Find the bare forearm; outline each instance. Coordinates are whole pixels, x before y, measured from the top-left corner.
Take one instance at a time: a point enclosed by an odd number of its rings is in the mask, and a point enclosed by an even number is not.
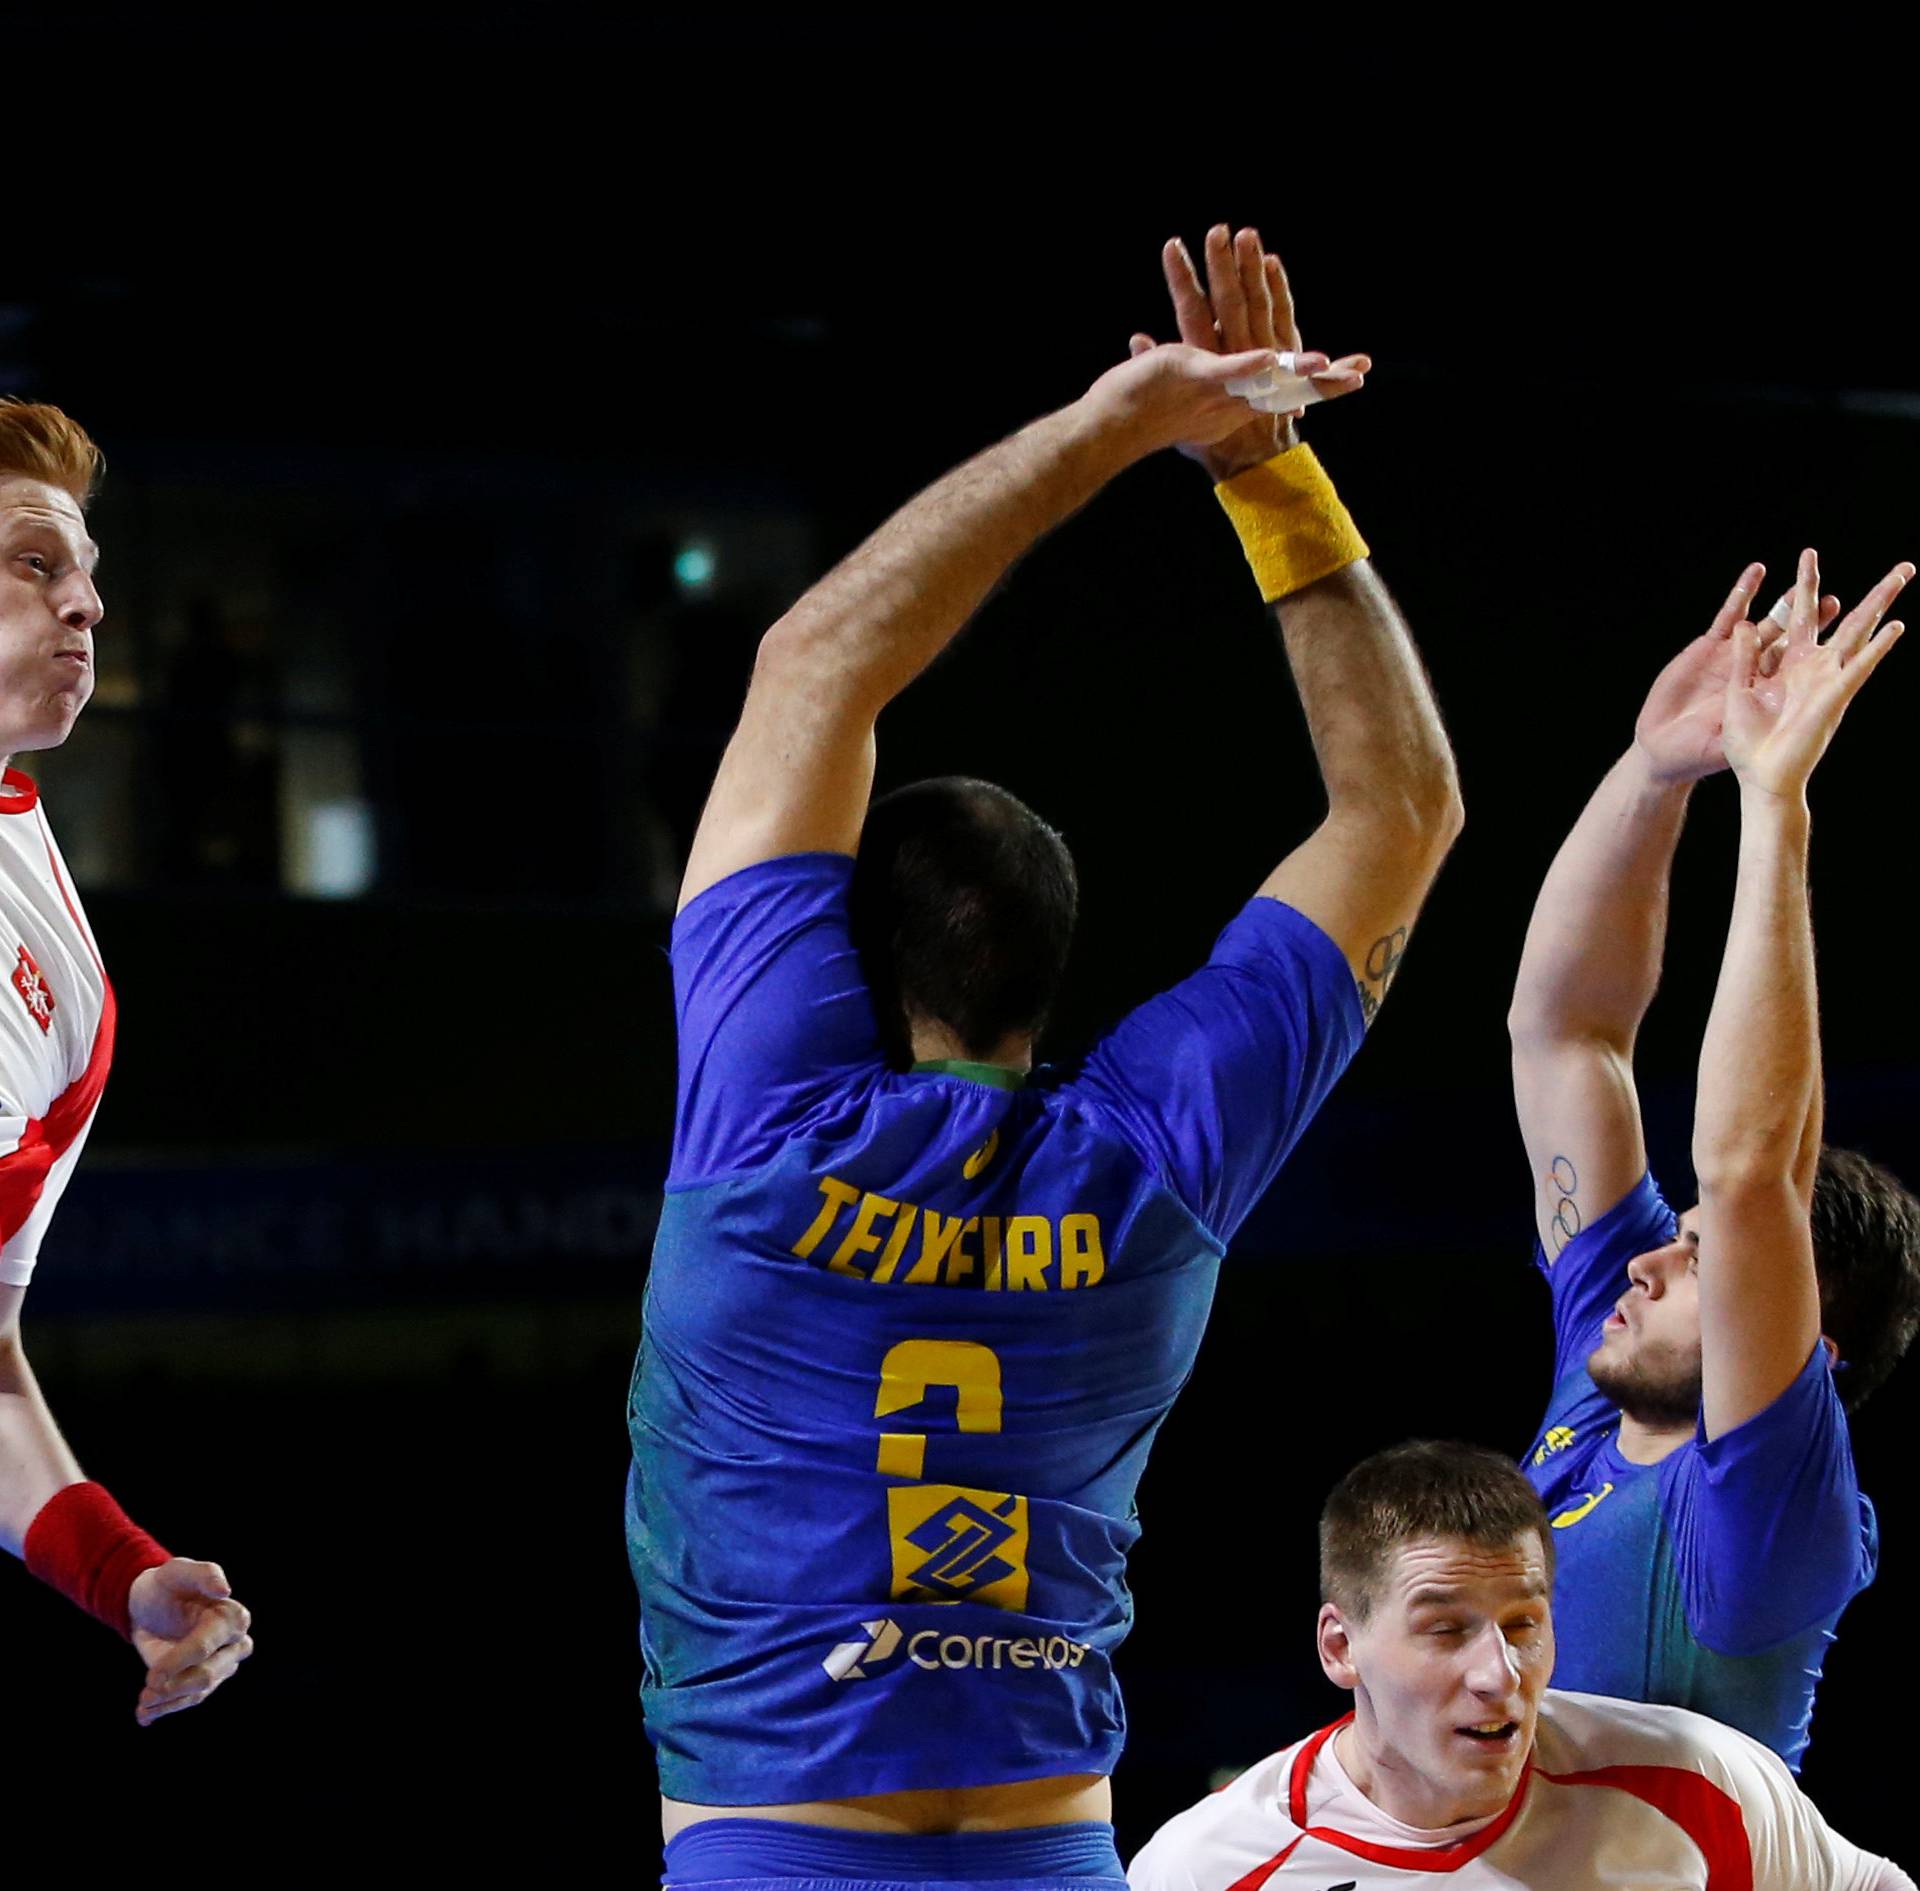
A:
[[[84,1474],[59,1433],[17,1338],[0,1339],[0,1548],[19,1557],[28,1527],[45,1504],[65,1486],[81,1481]]]
[[[1811,1187],[1811,1165],[1805,1144],[1819,1077],[1817,998],[1807,882],[1808,814],[1804,799],[1743,788],[1738,875],[1726,950],[1702,1048],[1694,1136],[1695,1168],[1704,1193],[1717,1186],[1787,1174],[1803,1196]]]
[[[1450,842],[1461,817],[1455,761],[1433,693],[1407,627],[1387,588],[1364,559],[1300,590],[1275,608],[1334,821],[1363,820]]]
[[[1509,1020],[1515,1039],[1578,1038],[1600,1042],[1626,1054],[1658,986],[1667,924],[1670,871],[1691,791],[1687,784],[1656,781],[1635,749],[1630,749],[1603,779],[1553,860],[1531,915]]]
[[[877,711],[938,655],[1008,570],[1038,540],[1084,504],[1139,453],[1116,428],[1101,421],[1084,400],[1048,415],[962,465],[914,498],[795,604],[769,634],[770,645],[805,651],[812,665],[826,668],[842,691]]]

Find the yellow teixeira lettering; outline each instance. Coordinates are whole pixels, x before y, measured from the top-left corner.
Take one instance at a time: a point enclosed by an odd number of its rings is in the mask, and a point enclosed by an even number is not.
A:
[[[925,1209],[922,1218],[922,1241],[920,1257],[905,1277],[905,1284],[930,1284],[938,1280],[941,1263],[958,1240],[964,1225],[962,1218],[942,1216],[937,1210]]]
[[[833,1272],[878,1283],[973,1285],[992,1291],[1044,1291],[1055,1284],[1064,1290],[1101,1284],[1107,1269],[1099,1216],[1084,1212],[1068,1213],[1055,1222],[1042,1214],[955,1216],[860,1189],[829,1174],[817,1182],[823,1202],[813,1222],[791,1249],[797,1258],[808,1259],[836,1229],[843,1209],[855,1209],[825,1265]],[[916,1225],[920,1231],[917,1258],[907,1265],[907,1253]],[[860,1263],[868,1254],[876,1257],[869,1274]]]
[[[980,1228],[980,1217],[970,1217],[965,1220],[950,1253],[944,1278],[947,1285],[957,1285],[975,1273],[979,1257],[965,1246],[967,1236]]]
[[[871,1277],[874,1282],[885,1284],[892,1279],[919,1211],[917,1204],[904,1203],[893,1227],[885,1247]]]
[[[1052,1229],[1046,1217],[1037,1215],[1015,1215],[1007,1220],[1005,1238],[1005,1269],[1007,1290],[1047,1290],[1045,1274],[1052,1259]]]
[[[875,1415],[880,1418],[920,1403],[931,1386],[952,1387],[956,1392],[956,1427],[961,1432],[998,1432],[1001,1428],[1002,1399],[1000,1362],[992,1349],[977,1342],[917,1339],[898,1342],[883,1357]]]
[[[1104,1275],[1105,1265],[1098,1218],[1090,1213],[1073,1213],[1062,1217],[1060,1225],[1061,1287],[1065,1289],[1098,1284]]]
[[[796,1257],[803,1259],[809,1258],[833,1224],[841,1210],[859,1199],[861,1191],[829,1175],[820,1178],[819,1189],[825,1199],[817,1217],[791,1250]]]
[[[871,1229],[876,1217],[892,1216],[900,1205],[889,1198],[869,1192],[862,1197],[859,1209],[846,1236],[828,1263],[829,1269],[861,1279],[869,1277],[853,1263],[855,1255],[880,1250],[882,1237]]]

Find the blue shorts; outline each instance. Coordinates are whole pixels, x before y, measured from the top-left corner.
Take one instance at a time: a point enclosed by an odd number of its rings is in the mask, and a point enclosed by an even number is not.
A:
[[[1109,1823],[1089,1822],[963,1834],[882,1835],[773,1820],[716,1818],[689,1827],[666,1844],[663,1883],[670,1887],[726,1886],[726,1891],[1095,1891],[1096,1886],[1126,1883]]]

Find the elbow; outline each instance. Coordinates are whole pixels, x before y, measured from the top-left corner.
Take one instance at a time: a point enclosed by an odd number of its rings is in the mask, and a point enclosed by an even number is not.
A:
[[[1755,1085],[1736,1109],[1724,1112],[1709,1108],[1696,1118],[1691,1155],[1700,1197],[1726,1203],[1757,1201],[1782,1191],[1791,1193],[1804,1205],[1810,1203],[1820,1150],[1819,1126],[1803,1095],[1789,1085],[1776,1092],[1768,1086]]]
[[[1532,997],[1516,991],[1507,1013],[1506,1024],[1510,1048],[1514,1055],[1519,1056],[1534,1049],[1553,1035],[1550,1027],[1553,1021],[1542,1006]]]
[[[756,648],[752,678],[756,685],[801,674],[821,661],[823,640],[817,626],[798,613],[789,612],[764,631]]]
[[[1450,750],[1442,741],[1422,754],[1408,757],[1402,766],[1375,769],[1326,782],[1331,810],[1373,826],[1407,850],[1427,854],[1437,866],[1464,829],[1465,813],[1457,769]]]
[[[1457,841],[1465,826],[1465,809],[1456,767],[1449,751],[1432,795],[1432,821],[1440,836],[1440,851],[1443,858]]]
[[[1766,1205],[1791,1198],[1804,1204],[1811,1190],[1811,1174],[1801,1178],[1798,1146],[1791,1137],[1757,1137],[1732,1141],[1722,1138],[1696,1139],[1691,1153],[1700,1202],[1724,1209]]]
[[[1396,789],[1371,795],[1365,817],[1401,860],[1420,864],[1428,874],[1437,871],[1464,829],[1465,810],[1450,755],[1443,766],[1422,773]]]
[[[796,607],[763,632],[756,650],[748,694],[795,704],[809,704],[837,711],[850,708],[876,717],[893,692],[837,625]]]

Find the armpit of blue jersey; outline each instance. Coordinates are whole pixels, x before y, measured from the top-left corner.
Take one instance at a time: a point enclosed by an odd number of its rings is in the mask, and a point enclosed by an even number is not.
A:
[[[1765,1411],[1717,1439],[1697,1437],[1654,1466],[1631,1463],[1618,1451],[1619,1410],[1601,1394],[1585,1368],[1607,1313],[1628,1289],[1627,1262],[1671,1240],[1676,1219],[1649,1175],[1622,1202],[1572,1240],[1551,1265],[1535,1250],[1552,1286],[1556,1332],[1556,1384],[1525,1469],[1547,1505],[1555,1534],[1556,1687],[1692,1708],[1759,1739],[1797,1769],[1808,1743],[1814,1698],[1827,1646],[1846,1603],[1874,1576],[1879,1548],[1873,1507],[1857,1487],[1846,1417],[1822,1346],[1817,1344],[1797,1379]]]
[[[1018,1082],[982,1067],[888,1070],[845,916],[850,859],[808,854],[762,864],[708,889],[679,916],[673,950],[681,1038],[676,1140],[630,1405],[629,1547],[641,1595],[646,1717],[668,1795],[705,1804],[751,1804],[1111,1770],[1125,1730],[1111,1659],[1132,1620],[1124,1563],[1136,1533],[1134,1495],[1154,1434],[1193,1366],[1223,1250],[1361,1040],[1360,1011],[1343,955],[1310,921],[1276,902],[1256,899],[1227,927],[1205,967],[1125,1019],[1078,1070]]]

